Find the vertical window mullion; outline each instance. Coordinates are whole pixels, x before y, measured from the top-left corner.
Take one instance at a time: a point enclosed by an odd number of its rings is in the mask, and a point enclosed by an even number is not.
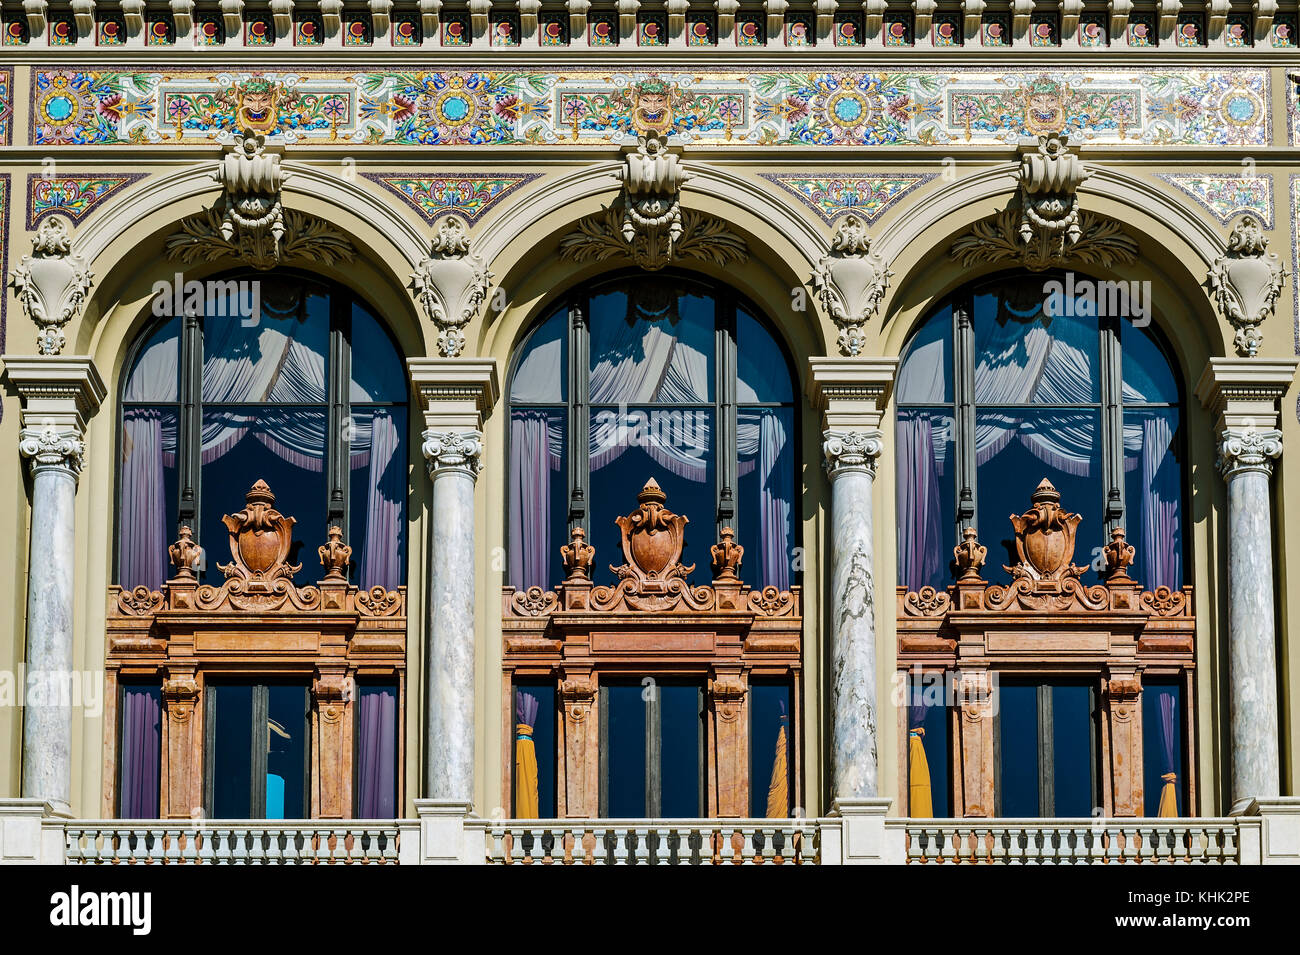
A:
[[[1055,768],[1052,694],[1053,688],[1050,684],[1041,684],[1037,687],[1038,709],[1038,738],[1039,808],[1040,816],[1047,818],[1055,815],[1054,772]]]
[[[201,388],[203,353],[202,324],[199,316],[186,314],[183,318],[180,346],[182,355],[179,385],[179,435],[178,475],[179,485],[177,526],[190,525],[196,542],[203,544],[198,520],[201,492],[201,445],[202,423]]]
[[[597,714],[599,737],[599,763],[598,810],[601,817],[606,819],[609,815],[610,789],[609,770],[611,709],[610,704],[610,694],[608,685],[603,684],[598,687],[599,710]]]
[[[251,730],[250,817],[256,819],[266,818],[266,792],[269,722],[268,688],[265,683],[253,685]]]
[[[1124,523],[1124,471],[1122,384],[1122,358],[1118,328],[1115,319],[1102,319],[1099,323],[1100,378],[1102,408],[1100,436],[1104,490],[1103,517],[1105,524],[1105,539],[1109,538],[1110,531]]]
[[[653,682],[646,703],[645,731],[646,737],[646,815],[651,818],[658,818],[662,812],[662,736],[661,727],[662,711],[658,684]]]
[[[203,726],[203,804],[209,817],[215,815],[215,792],[214,781],[216,738],[216,711],[217,695],[220,691],[218,686],[207,682],[203,691],[202,705],[204,709]]]
[[[715,352],[715,427],[717,435],[715,442],[717,495],[717,534],[719,538],[724,527],[730,526],[738,532],[735,498],[738,479],[737,422],[737,409],[736,304],[734,295],[728,294],[715,299],[716,317]]]
[[[571,302],[569,314],[569,412],[568,416],[569,462],[569,528],[581,527],[590,535],[590,530],[587,526],[587,504],[590,481],[589,424],[589,353],[590,349],[589,310],[589,297],[583,296]]]
[[[352,429],[350,420],[350,346],[344,331],[347,321],[348,298],[336,292],[330,295],[329,363],[326,376],[328,401],[326,454],[328,466],[329,485],[327,489],[327,527],[338,523],[347,539],[349,535],[348,514],[348,497],[350,470],[350,441]]]
[[[973,297],[969,294],[963,294],[953,305],[954,335],[954,396],[956,408],[956,454],[958,462],[958,504],[956,538],[973,523],[977,511],[974,382]]]

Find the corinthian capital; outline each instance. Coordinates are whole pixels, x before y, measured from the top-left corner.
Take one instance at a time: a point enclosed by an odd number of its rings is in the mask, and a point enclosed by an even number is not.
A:
[[[441,431],[430,429],[423,432],[422,452],[426,458],[431,477],[442,471],[458,471],[466,474],[474,480],[482,468],[481,458],[483,433],[477,430]]]
[[[864,471],[874,478],[877,460],[883,448],[882,433],[878,430],[831,430],[824,431],[823,451],[825,459],[824,464],[832,480],[845,471]]]
[[[19,450],[23,456],[32,459],[30,464],[33,474],[46,469],[61,469],[69,471],[75,479],[83,468],[85,448],[79,432],[75,430],[62,430],[50,425],[41,427],[27,427],[20,430]]]
[[[1227,477],[1246,471],[1259,471],[1271,476],[1273,468],[1272,461],[1280,456],[1282,449],[1282,431],[1275,429],[1266,430],[1244,429],[1226,429],[1221,433],[1218,454],[1218,468]]]

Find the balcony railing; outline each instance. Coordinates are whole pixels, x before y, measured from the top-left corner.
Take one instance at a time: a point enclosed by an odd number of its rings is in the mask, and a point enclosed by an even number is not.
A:
[[[148,821],[70,821],[65,824],[67,863],[72,864],[256,864],[280,865],[343,864],[394,864],[398,861],[399,831],[396,825],[370,822],[327,822],[309,820],[276,822],[218,821],[187,825]]]

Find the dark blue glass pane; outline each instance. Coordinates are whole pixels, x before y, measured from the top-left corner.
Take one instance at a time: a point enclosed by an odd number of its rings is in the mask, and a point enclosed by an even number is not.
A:
[[[542,409],[514,408],[510,420],[510,456],[508,482],[508,526],[510,552],[507,583],[521,590],[531,586],[554,587],[564,576],[559,548],[568,540],[568,506],[566,434],[567,411],[558,408]]]
[[[751,724],[750,815],[756,818],[789,818],[794,807],[795,794],[793,788],[794,745],[792,717],[791,689],[788,683],[754,682],[750,687]]]
[[[181,318],[172,318],[163,323],[149,338],[137,354],[127,379],[123,394],[123,402],[173,402],[178,400],[179,346]]]
[[[568,370],[568,309],[562,307],[529,335],[512,375],[510,399],[512,403],[523,404],[563,403],[566,399]]]
[[[525,693],[537,701],[537,714],[532,725],[532,736],[537,765],[538,795],[538,818],[553,818],[556,813],[556,775],[557,757],[555,688],[553,683],[537,683],[529,682],[516,685],[516,700]],[[517,702],[515,713],[517,718],[518,711]]]
[[[605,781],[609,817],[642,818],[647,817],[646,792],[647,753],[646,748],[646,702],[642,699],[643,687],[638,684],[614,684],[607,687],[606,699],[608,712],[604,715],[608,722],[606,759],[607,775]]]
[[[995,697],[1000,734],[1000,815],[1007,817],[1031,818],[1040,816],[1039,788],[1038,713],[1037,686],[1001,683]]]
[[[1176,375],[1165,352],[1157,343],[1149,329],[1136,327],[1132,322],[1121,322],[1120,326],[1121,358],[1123,374],[1123,403],[1159,403],[1178,404],[1179,392]]]
[[[742,308],[738,308],[736,316],[737,368],[737,399],[740,404],[757,403],[792,403],[794,398],[790,371],[783,352],[767,328]]]
[[[631,409],[624,414],[606,409],[592,411],[590,499],[587,538],[597,549],[595,576],[601,583],[613,579],[607,565],[622,563],[621,537],[614,519],[636,510],[638,493],[652,476],[667,496],[667,509],[688,518],[683,563],[708,571],[716,517],[714,442],[711,411],[688,409]]]
[[[784,589],[797,582],[793,567],[795,539],[794,442],[793,410],[785,408],[741,408],[737,414],[738,472],[736,527],[738,541],[744,548],[740,576],[753,587],[771,585]]]
[[[896,397],[899,405],[952,403],[953,399],[952,312],[950,305],[944,305],[929,317],[913,336],[904,352],[898,375]]]
[[[939,586],[949,577],[948,566],[955,540],[956,517],[955,488],[957,468],[954,449],[955,421],[948,410],[900,409],[897,418],[897,446],[896,463],[898,487],[897,541],[899,583],[914,591],[925,585]]]
[[[214,697],[214,725],[209,733],[214,745],[211,816],[221,819],[246,819],[252,816],[251,790],[252,764],[252,748],[255,738],[252,725],[254,689],[249,684],[208,684],[206,692]]]
[[[1189,813],[1190,809],[1186,804],[1186,780],[1183,760],[1184,722],[1182,683],[1175,679],[1145,678],[1142,693],[1144,792],[1145,815],[1152,817],[1158,816],[1162,793],[1167,782],[1173,782],[1176,803],[1175,812],[1180,815]],[[1173,773],[1173,780],[1165,778]]]
[[[713,399],[713,359],[715,348],[715,312],[713,299],[680,292],[671,282],[649,280],[630,283],[616,290],[592,296],[590,307],[590,400],[592,404],[636,404],[648,402],[707,402]]]
[[[243,411],[206,411],[203,416],[202,489],[200,540],[205,552],[204,582],[219,583],[225,579],[216,565],[230,562],[229,532],[222,522],[223,515],[234,514],[244,509],[246,491],[259,479],[264,480],[276,496],[276,507],[282,514],[296,518],[288,561],[305,566],[294,579],[299,585],[319,579],[321,566],[310,567],[316,548],[326,540],[326,477],[324,468],[327,420],[326,410],[277,410],[268,408]]]
[[[701,788],[703,774],[701,736],[702,729],[701,692],[699,686],[690,684],[662,684],[658,685],[660,712],[661,814],[666,817],[702,817]]]
[[[1018,563],[1010,515],[1021,515],[1031,506],[1031,496],[1043,478],[1049,479],[1061,495],[1061,507],[1083,517],[1077,529],[1074,564],[1087,566],[1097,558],[1106,539],[1102,516],[1103,496],[1098,414],[1093,411],[1047,411],[1025,410],[1012,413],[980,412],[976,417],[977,504],[976,527],[980,541],[990,549],[983,575],[996,582],[1008,579],[1001,567]]]
[[[178,447],[179,417],[175,407],[128,406],[124,409],[121,439],[121,487],[119,521],[119,582],[125,587],[146,586],[156,590],[171,574],[167,548],[176,539],[178,507],[177,451]]]
[[[405,403],[408,395],[406,371],[401,357],[392,340],[373,313],[364,305],[354,301],[352,306],[351,327],[351,366],[350,401],[359,403],[380,402]]]
[[[266,819],[301,819],[310,816],[306,783],[310,734],[310,707],[307,687],[301,685],[273,684],[267,687],[268,701],[266,792]]]
[[[379,585],[392,590],[405,582],[406,524],[406,504],[408,489],[407,415],[404,407],[367,408],[354,406],[351,410],[351,426],[348,430],[350,469],[350,510],[346,541],[352,548],[355,581],[364,589]]]
[[[1050,688],[1052,695],[1055,817],[1090,817],[1095,804],[1093,781],[1093,721],[1091,688],[1081,685],[1058,685]]]
[[[1126,409],[1124,413],[1125,527],[1127,539],[1137,550],[1131,575],[1151,588],[1162,585],[1177,589],[1182,586],[1184,545],[1182,532],[1183,444],[1179,412],[1177,408]]]

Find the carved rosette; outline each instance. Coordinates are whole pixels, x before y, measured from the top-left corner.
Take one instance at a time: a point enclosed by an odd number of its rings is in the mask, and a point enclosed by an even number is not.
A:
[[[865,343],[862,329],[880,305],[893,274],[879,255],[872,253],[864,222],[856,215],[848,215],[840,221],[829,252],[821,259],[813,277],[813,282],[824,310],[839,328],[838,345],[842,354],[852,356],[859,354]]]
[[[446,357],[456,357],[462,353],[465,343],[464,330],[477,314],[486,300],[493,276],[479,256],[471,252],[467,223],[458,215],[448,215],[439,222],[431,247],[431,254],[423,259],[412,274],[410,287],[428,317],[439,329],[439,352]]]
[[[426,459],[431,478],[441,472],[456,472],[468,475],[471,479],[475,479],[482,468],[482,433],[476,430],[458,431],[438,431],[430,429],[423,433],[422,451]]]
[[[1227,478],[1240,473],[1255,471],[1268,475],[1272,475],[1273,461],[1282,453],[1282,432],[1276,429],[1262,430],[1247,429],[1243,430],[1228,429],[1222,432],[1218,452],[1218,468]]]
[[[21,455],[31,459],[30,466],[33,475],[45,470],[57,470],[69,473],[76,479],[84,466],[85,446],[78,431],[57,429],[52,424],[41,427],[28,427],[21,430],[19,436],[19,450]]]
[[[42,220],[34,237],[32,254],[24,256],[11,273],[10,282],[18,300],[28,317],[38,328],[37,344],[39,353],[45,355],[59,355],[67,343],[63,329],[80,311],[93,284],[93,275],[83,257],[72,252],[69,220],[60,215],[51,215]]]
[[[862,471],[874,478],[877,461],[883,449],[883,434],[878,430],[862,431],[829,429],[824,432],[823,450],[825,467],[832,481],[842,473],[853,471]]]
[[[1081,575],[1086,568],[1072,565],[1077,527],[1083,518],[1076,513],[1066,512],[1060,505],[1060,494],[1045,477],[1031,496],[1031,508],[1021,515],[1011,515],[1011,520],[1015,533],[1015,545],[1020,561],[1013,567],[1003,567],[1016,578],[1057,581]]]
[[[1215,261],[1208,274],[1210,290],[1220,314],[1235,328],[1234,342],[1238,355],[1254,357],[1263,341],[1259,326],[1273,310],[1288,273],[1276,254],[1267,252],[1268,240],[1258,222],[1248,214],[1234,227],[1229,236],[1225,253]]]

